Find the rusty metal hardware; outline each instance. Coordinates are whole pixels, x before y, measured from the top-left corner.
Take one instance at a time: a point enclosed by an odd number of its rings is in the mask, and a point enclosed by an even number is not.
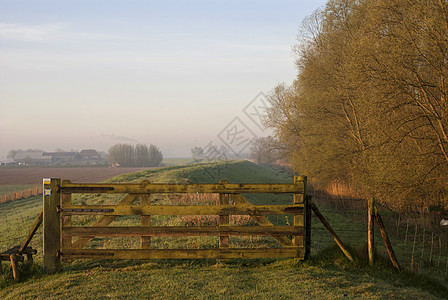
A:
[[[71,213],[110,213],[114,212],[114,209],[103,209],[93,208],[89,209],[83,208],[62,208],[59,206],[57,206],[57,211],[58,213],[62,212]]]

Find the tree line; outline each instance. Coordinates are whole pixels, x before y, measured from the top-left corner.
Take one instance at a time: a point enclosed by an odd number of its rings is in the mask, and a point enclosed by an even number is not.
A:
[[[282,157],[283,150],[279,141],[272,136],[268,136],[266,137],[258,137],[253,140],[249,149],[250,153],[250,158],[254,160],[254,161],[258,163],[271,165],[277,163]]]
[[[372,196],[397,209],[422,209],[434,205],[448,207],[448,5],[446,1],[432,0],[330,0],[325,7],[305,19],[300,28],[299,40],[295,48],[297,55],[296,65],[298,70],[297,78],[291,85],[279,84],[269,95],[272,106],[267,121],[268,125],[274,128],[277,136],[286,149],[287,154],[295,170],[314,178],[323,186],[337,180],[348,183],[366,195]]]
[[[159,166],[163,159],[163,155],[159,148],[152,144],[148,147],[147,145],[138,144],[134,146],[130,144],[117,144],[108,149],[108,159],[111,164],[117,165],[123,167],[152,167]]]

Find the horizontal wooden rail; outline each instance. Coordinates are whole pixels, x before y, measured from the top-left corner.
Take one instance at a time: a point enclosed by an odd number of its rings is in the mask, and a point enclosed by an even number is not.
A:
[[[223,193],[227,194],[246,193],[304,193],[304,183],[302,182],[292,184],[233,184],[229,183],[213,184],[151,184],[153,183],[145,184],[85,184],[63,183],[60,187],[61,193],[135,193],[139,194],[158,193]]]
[[[92,215],[97,214],[109,216],[114,215],[270,215],[302,214],[304,209],[302,205],[257,205],[245,206],[223,205],[197,205],[189,206],[159,205],[76,205],[59,208],[59,211],[63,213],[63,215]]]
[[[273,234],[284,235],[294,235],[299,236],[304,234],[304,227],[282,226],[197,226],[193,227],[187,226],[153,227],[154,226],[148,227],[134,226],[136,227],[62,227],[62,237],[77,236],[162,236],[214,236],[227,235],[238,236],[242,235],[261,236],[268,236]]]
[[[143,181],[139,183],[110,183],[80,184],[58,179],[44,179],[44,271],[51,273],[59,270],[61,258],[65,260],[78,259],[214,259],[251,258],[292,258],[305,259],[305,240],[307,223],[303,216],[308,206],[306,200],[306,177],[295,177],[292,184],[237,184],[224,181],[214,184],[166,184]],[[174,249],[155,249],[151,241],[155,236],[167,237],[172,236],[212,236],[219,237],[219,248],[178,249],[186,245],[180,245]],[[214,216],[220,221],[213,226],[152,226],[150,220],[159,215],[172,216],[205,215]],[[148,199],[158,199],[157,194],[212,194],[214,201],[218,193],[220,201],[209,205],[166,205],[159,205]],[[118,246],[119,249],[84,249],[94,237],[133,237],[140,238],[140,249],[126,249],[126,245]],[[232,248],[228,238],[234,236],[270,236],[278,242],[277,248]],[[72,194],[120,194],[124,197],[116,205],[75,205],[71,200]],[[244,194],[261,194],[259,200],[263,200],[263,194],[293,194],[294,201],[288,205],[275,205],[267,200],[260,203],[271,203],[266,205],[255,205],[247,200]],[[272,215],[295,215],[293,226],[276,226],[267,218]],[[252,226],[231,225],[229,221],[231,215],[248,215],[256,224]],[[111,226],[118,216],[142,216],[137,218],[140,222],[131,226]],[[92,222],[91,226],[75,226],[80,219],[76,217],[84,215],[100,216],[97,220]]]
[[[211,249],[68,249],[64,250],[59,254],[65,259],[190,259],[213,258],[219,259],[240,258],[258,258],[277,257],[281,258],[292,257],[303,257],[304,247],[289,247],[287,248],[259,248],[251,249],[241,248]]]

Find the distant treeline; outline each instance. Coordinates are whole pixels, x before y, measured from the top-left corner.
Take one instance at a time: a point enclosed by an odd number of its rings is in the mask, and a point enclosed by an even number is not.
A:
[[[334,0],[328,2],[324,8],[315,12],[303,22],[296,47],[298,76],[291,86],[279,85],[272,91],[270,98],[272,103],[268,123],[274,128],[280,140],[286,147],[290,159],[296,171],[319,180],[323,186],[335,181],[348,183],[367,196],[376,196],[378,200],[398,209],[426,209],[433,205],[448,206],[448,1],[430,0],[376,0],[356,1]]]
[[[123,167],[150,167],[159,166],[163,159],[163,155],[159,148],[151,144],[150,146],[144,145],[139,144],[135,146],[130,144],[116,144],[109,149],[108,154],[109,155],[108,160],[111,163]]]

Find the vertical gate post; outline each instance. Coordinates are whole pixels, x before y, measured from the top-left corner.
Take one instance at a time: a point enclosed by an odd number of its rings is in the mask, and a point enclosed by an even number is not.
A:
[[[303,192],[304,193],[300,194],[295,193],[293,196],[293,204],[304,204],[306,210],[306,186],[307,178],[304,176],[295,176],[294,179],[294,183],[297,184],[302,183],[303,185]],[[305,225],[306,227],[305,212],[304,214],[294,215],[294,226],[302,226],[306,228]],[[305,248],[305,252],[307,252],[306,249],[305,236],[294,236],[293,239],[293,244],[296,246],[301,246]],[[305,253],[300,254],[299,252],[300,255],[305,255]]]
[[[60,260],[59,253],[61,246],[61,234],[59,214],[57,210],[61,200],[61,193],[59,188],[61,183],[61,179],[44,179],[43,182],[43,236],[43,261],[44,271],[48,273],[54,273],[60,271]]]
[[[310,195],[306,195],[304,200],[304,204],[305,224],[305,248],[304,259],[306,260],[310,259],[311,253],[311,221],[312,217],[310,205],[311,197]],[[306,180],[305,183],[306,185]]]

